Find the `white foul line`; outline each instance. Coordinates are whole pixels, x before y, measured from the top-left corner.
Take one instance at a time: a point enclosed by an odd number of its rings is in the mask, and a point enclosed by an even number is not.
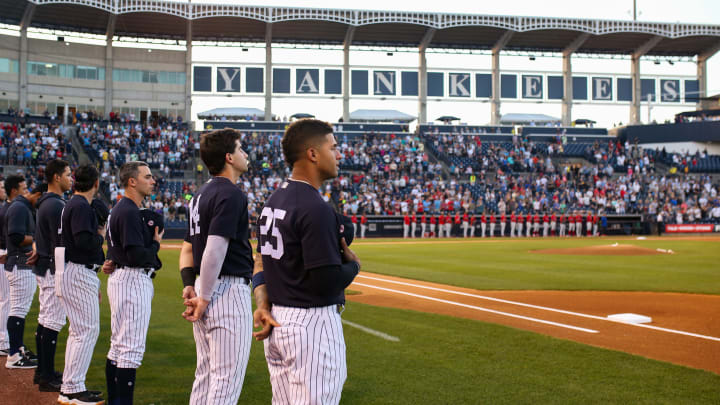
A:
[[[382,339],[394,342],[399,342],[400,340],[398,337],[392,336],[379,331],[374,330],[370,328],[366,327],[350,321],[343,319],[342,323],[347,325],[358,329],[369,334],[382,338]]]
[[[380,278],[361,275],[357,275],[360,277],[374,280],[402,285],[442,292],[454,294],[503,303],[531,308],[559,313],[592,319],[618,323],[644,328],[677,334],[694,337],[702,339],[720,342],[720,338],[688,332],[644,324],[635,324],[612,320],[604,317],[563,310],[559,309],[529,304],[492,297],[439,288]]]
[[[516,318],[549,325],[570,329],[588,333],[598,333],[598,331],[545,320],[518,315],[489,309],[457,302],[421,295],[403,291],[390,289],[356,282],[352,284],[382,290],[429,300],[463,307],[505,316]]]

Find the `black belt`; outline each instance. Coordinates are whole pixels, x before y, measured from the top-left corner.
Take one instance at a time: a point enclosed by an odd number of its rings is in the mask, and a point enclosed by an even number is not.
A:
[[[65,263],[72,263],[81,266],[85,268],[93,271],[97,273],[102,266],[103,265],[97,264],[89,264],[79,263],[73,262],[67,259]]]
[[[158,270],[155,269],[151,267],[145,267],[147,268],[139,267],[133,267],[122,265],[118,266],[117,265],[117,269],[137,269],[141,270],[147,275],[151,278],[155,278],[156,274]]]
[[[222,277],[232,277],[238,279],[244,283],[244,284],[249,286],[251,282],[251,279],[243,276],[232,275],[228,274],[220,274],[218,277],[219,280]]]

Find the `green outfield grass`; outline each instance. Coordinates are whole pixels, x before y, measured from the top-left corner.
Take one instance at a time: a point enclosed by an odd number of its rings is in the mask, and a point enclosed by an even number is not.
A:
[[[715,374],[482,322],[429,314],[350,303],[342,318],[400,338],[400,342],[389,342],[349,327],[344,328],[348,349],[348,378],[343,395],[343,404],[395,404],[578,403],[715,404],[720,396],[720,376]],[[716,270],[719,257],[716,242],[666,241],[620,241],[648,247],[670,248],[678,253],[673,256],[606,257],[580,256],[543,256],[527,253],[532,249],[582,246],[615,242],[611,240],[529,241],[501,243],[453,243],[408,245],[354,244],[355,251],[362,257],[364,270],[481,289],[551,289],[676,291],[720,294],[720,276]],[[178,250],[163,250],[162,259],[166,267],[155,279],[155,294],[146,355],[138,374],[136,404],[186,404],[193,381],[195,350],[190,324],[182,319],[181,284],[177,271]],[[269,404],[271,396],[268,373],[260,343],[254,342],[240,404]],[[106,276],[101,275],[103,295],[101,332],[88,377],[88,388],[105,390],[104,368],[110,333],[109,309],[105,292]],[[26,342],[33,349],[32,331],[36,328],[37,302],[36,297],[26,327]],[[61,334],[57,367],[63,366],[66,327]]]

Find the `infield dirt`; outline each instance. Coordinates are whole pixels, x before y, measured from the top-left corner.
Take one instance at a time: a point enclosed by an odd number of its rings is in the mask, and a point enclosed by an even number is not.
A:
[[[600,347],[622,351],[654,359],[720,373],[720,296],[695,294],[639,292],[565,291],[483,291],[362,272],[350,287],[362,294],[347,296],[348,300],[374,305],[413,310],[478,320],[505,325]],[[652,320],[651,326],[675,331],[666,331],[610,321],[603,318],[616,313],[633,313],[650,316]],[[597,331],[590,333],[496,313],[500,312]],[[515,303],[492,301],[493,297]],[[688,336],[677,331],[705,336]],[[561,311],[554,311],[536,307],[543,307]],[[478,307],[496,312],[482,311]]]

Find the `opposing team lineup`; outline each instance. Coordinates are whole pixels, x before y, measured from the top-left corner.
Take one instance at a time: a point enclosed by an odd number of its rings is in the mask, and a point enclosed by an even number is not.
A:
[[[599,215],[590,211],[577,211],[558,214],[559,213],[512,213],[509,217],[504,213],[499,215],[493,214],[470,215],[466,212],[456,213],[453,218],[449,211],[443,214],[405,214],[403,218],[403,238],[419,238],[475,237],[476,221],[480,223],[480,230],[479,237],[524,237],[573,236],[577,237],[586,236],[599,236],[601,229],[606,227]],[[361,238],[365,238],[365,225],[361,229]],[[356,216],[352,215],[354,225],[357,221]],[[367,222],[367,218],[363,214],[362,221]],[[418,223],[420,227],[420,233],[416,232]],[[509,223],[509,233],[506,233],[506,228]],[[437,223],[437,233],[435,229]]]

